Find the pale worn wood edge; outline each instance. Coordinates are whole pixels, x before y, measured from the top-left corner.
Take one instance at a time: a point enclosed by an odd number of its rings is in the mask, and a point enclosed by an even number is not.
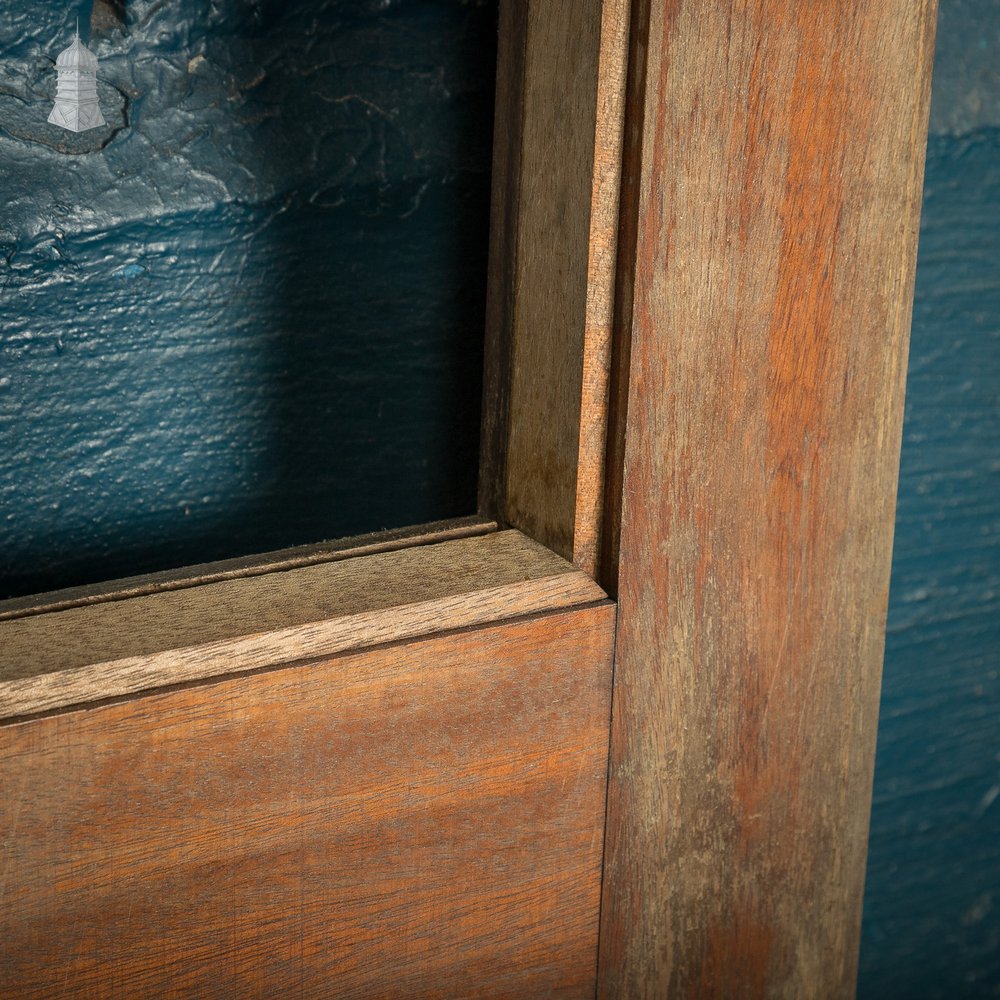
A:
[[[228,580],[261,575],[421,545],[435,544],[453,539],[472,537],[498,531],[498,525],[494,520],[475,515],[456,518],[246,556],[40,594],[0,601],[0,622],[79,607],[203,585]]]
[[[896,315],[894,326],[905,331],[901,341],[897,383],[892,388],[891,409],[894,415],[893,443],[889,450],[890,478],[890,495],[886,498],[889,523],[889,541],[881,569],[882,578],[877,587],[882,599],[876,619],[881,637],[881,646],[870,697],[870,743],[866,748],[863,784],[860,796],[864,804],[863,832],[859,843],[860,865],[856,875],[857,883],[851,933],[846,943],[850,958],[849,981],[857,983],[860,955],[864,898],[882,683],[882,670],[890,586],[908,365],[918,252],[918,238],[923,197],[935,49],[938,19],[938,0],[924,0],[920,10],[922,44],[912,79],[920,86],[920,94],[916,101],[917,112],[912,116],[909,145],[916,153],[910,162],[908,215],[912,228],[908,244],[899,257],[898,296],[895,302]]]
[[[31,715],[131,695],[164,687],[283,665],[293,662],[536,613],[564,609],[605,599],[606,595],[588,576],[568,566],[564,572],[477,589],[474,585],[435,599],[395,605],[274,630],[43,673],[0,683],[0,720],[15,721]]]
[[[604,494],[601,507],[600,552],[596,578],[613,599],[617,596],[622,501],[624,488],[624,459],[628,404],[633,298],[636,262],[646,77],[646,59],[648,44],[649,0],[633,0],[627,45],[628,52],[623,105],[620,112],[623,120],[615,265],[615,281],[607,395],[606,442],[602,483]]]
[[[584,339],[576,502],[573,537],[573,563],[594,578],[600,580],[605,494],[605,466],[607,453],[618,248],[618,237],[630,23],[630,3],[626,0],[604,0],[601,19],[596,120],[592,180],[586,314]]]

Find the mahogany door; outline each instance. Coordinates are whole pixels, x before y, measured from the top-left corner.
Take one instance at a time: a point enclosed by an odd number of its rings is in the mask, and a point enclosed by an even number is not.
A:
[[[934,2],[752,0],[737,5],[675,0],[504,0],[501,15],[480,513],[469,518],[0,605],[0,993],[8,997],[295,996],[848,996],[853,994],[933,34]]]

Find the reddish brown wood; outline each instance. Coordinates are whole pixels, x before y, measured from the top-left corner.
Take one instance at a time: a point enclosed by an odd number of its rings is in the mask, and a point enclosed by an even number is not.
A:
[[[4,997],[322,997],[593,996],[595,980],[614,608],[603,604],[425,639],[0,728],[0,990]]]
[[[500,35],[481,478],[481,510],[525,532],[594,577],[598,575],[604,495],[603,484],[621,158],[622,102],[627,50],[628,0],[505,0],[500,5]]]
[[[833,0],[820,4],[773,0],[711,5],[690,0],[641,0],[636,9],[634,64],[644,68],[641,147],[635,214],[635,279],[620,293],[632,312],[623,474],[614,714],[599,994],[605,997],[845,997],[854,989],[908,335],[934,29],[934,1]]]

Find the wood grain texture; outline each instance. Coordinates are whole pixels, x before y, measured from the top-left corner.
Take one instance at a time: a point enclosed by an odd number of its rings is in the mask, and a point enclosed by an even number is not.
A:
[[[482,510],[520,529],[596,577],[600,549],[609,367],[617,237],[623,89],[627,49],[628,3],[624,0],[532,0],[528,4],[502,3],[498,108],[488,337],[486,441],[485,482],[493,484],[494,500]],[[497,443],[500,419],[506,420],[504,442]]]
[[[617,598],[625,441],[630,367],[632,305],[636,266],[639,186],[641,181],[644,92],[649,13],[648,0],[633,0],[630,11],[627,66],[621,110],[623,120],[621,150],[620,187],[614,298],[612,316],[612,338],[609,362],[605,456],[603,482],[604,496],[597,578],[612,599]]]
[[[630,4],[625,0],[604,0],[601,6],[600,44],[597,59],[598,72],[589,229],[586,308],[580,404],[572,562],[600,581],[605,490],[604,481],[609,423],[609,400],[621,186]]]
[[[236,672],[264,668],[301,659],[602,599],[605,595],[589,577],[517,531],[508,531],[290,570],[0,622],[0,720]]]
[[[30,596],[0,601],[0,621],[171,590],[177,590],[225,580],[276,572],[382,552],[490,533],[497,530],[497,522],[475,515],[350,537],[227,560],[218,561]]]
[[[675,0],[639,4],[645,47],[644,111],[636,219],[636,249],[619,572],[619,614],[600,977],[601,997],[851,997],[854,987],[917,227],[936,5],[855,0],[816,5],[770,0],[722,6]]]
[[[600,605],[430,638],[0,728],[0,872],[0,980],[4,998],[102,997],[588,997],[595,986],[614,607]]]
[[[513,326],[518,211],[520,200],[522,125],[527,3],[501,0],[499,14],[491,192],[489,261],[485,318],[483,403],[481,421],[478,496],[478,511],[489,518],[502,519],[505,506],[508,429],[510,410],[510,374]]]

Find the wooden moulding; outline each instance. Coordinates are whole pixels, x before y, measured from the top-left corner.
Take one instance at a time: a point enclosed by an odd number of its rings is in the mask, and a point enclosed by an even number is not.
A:
[[[484,534],[497,530],[497,522],[475,515],[339,539],[220,561],[40,594],[0,601],[0,621],[171,590],[176,590],[225,580],[276,572],[420,545],[440,543],[447,540]]]
[[[607,602],[397,644],[0,727],[0,879],[0,991],[6,999],[65,997],[519,997],[594,996],[606,776],[614,607]]]
[[[603,487],[616,256],[624,90],[629,10],[628,0],[530,0],[526,3],[502,0],[499,54],[489,294],[487,312],[487,356],[480,494],[482,512],[520,529],[598,579],[604,496]]]
[[[511,530],[228,580],[0,622],[0,719],[18,717],[232,673],[261,669],[298,660],[604,599],[604,593],[590,578],[521,533]]]
[[[635,260],[625,298],[631,335],[623,474],[614,706],[599,980],[601,997],[851,997],[854,991],[935,18],[935,2],[755,0],[735,5],[638,0],[633,28],[641,126],[634,204]]]

